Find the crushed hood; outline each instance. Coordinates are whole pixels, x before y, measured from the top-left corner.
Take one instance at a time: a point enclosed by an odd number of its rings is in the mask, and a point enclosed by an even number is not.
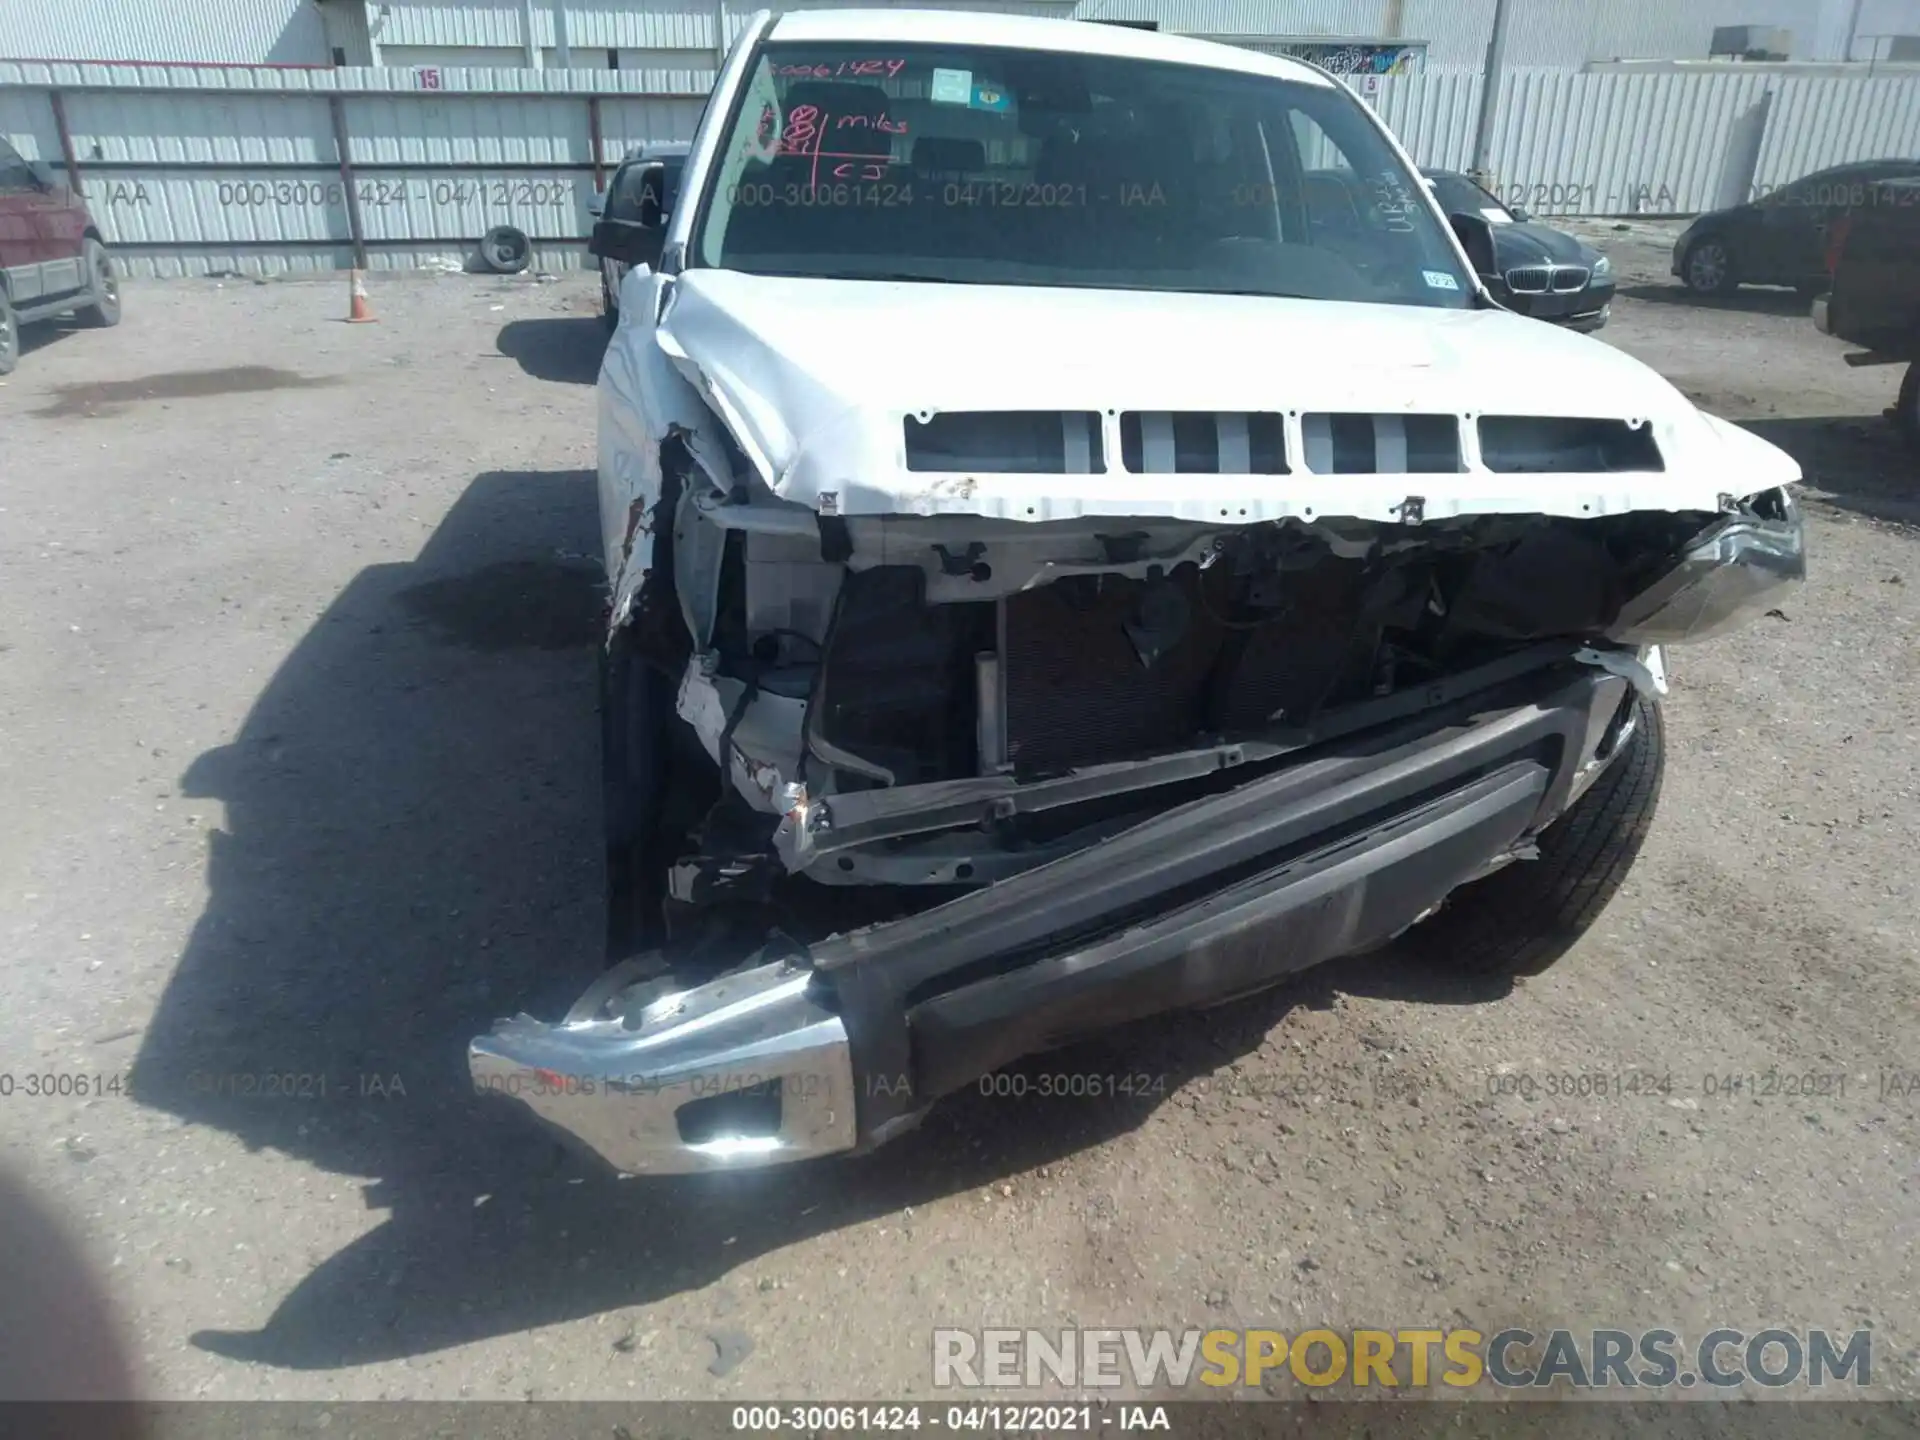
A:
[[[1606,344],[1508,313],[1219,295],[766,277],[702,268],[676,280],[654,341],[718,411],[773,494],[829,514],[975,514],[1036,521],[1107,513],[1243,521],[1340,516],[1379,520],[1489,513],[1610,514],[1634,509],[1713,510],[1721,500],[1798,479],[1793,460],[1756,437],[1710,420],[1651,368]],[[943,411],[1097,411],[1105,426],[1105,473],[945,474],[908,469],[903,421]],[[1121,469],[1117,417],[1125,412],[1280,412],[1288,417],[1291,475],[1133,473]],[[1629,473],[1496,473],[1480,465],[1471,434],[1480,415],[1604,418],[1651,425],[1663,468]],[[1302,467],[1300,415],[1457,415],[1465,438],[1459,473],[1311,473]]]

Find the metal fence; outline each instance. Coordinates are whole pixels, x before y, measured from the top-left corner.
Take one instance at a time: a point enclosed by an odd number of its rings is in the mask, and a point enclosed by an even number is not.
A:
[[[1494,133],[1492,168],[1503,196],[1542,215],[1690,214],[1764,195],[1812,171],[1845,162],[1889,157],[1920,158],[1920,71],[1878,76],[1806,76],[1729,68],[1727,73],[1514,71],[1503,77]],[[1443,72],[1356,82],[1421,164],[1464,170],[1470,163],[1481,82],[1479,75]],[[1763,124],[1757,165],[1748,173],[1734,140],[1742,124]]]
[[[0,134],[78,183],[104,233],[134,275],[465,263],[485,229],[511,224],[532,238],[539,268],[579,265],[591,220],[586,204],[630,145],[691,138],[713,77],[710,71],[324,70],[0,62]],[[1817,77],[1777,73],[1584,73],[1518,70],[1503,77],[1492,164],[1502,194],[1541,215],[1687,214],[1768,190],[1825,165],[1890,155],[1920,156],[1920,75]],[[1372,77],[1352,82],[1425,165],[1465,168],[1470,156],[1480,77],[1453,73]]]
[[[533,239],[535,267],[553,269],[581,264],[590,200],[629,146],[692,138],[712,72],[555,72],[448,68],[443,70],[344,69],[288,71],[248,68],[0,64],[0,129],[20,150],[77,180],[93,215],[130,275],[174,275],[229,270],[246,273],[467,263],[487,228],[511,224]]]

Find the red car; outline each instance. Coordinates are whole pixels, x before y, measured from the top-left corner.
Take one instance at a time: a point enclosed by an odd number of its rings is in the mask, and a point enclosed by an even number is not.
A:
[[[83,202],[65,187],[56,184],[45,166],[24,160],[4,139],[0,139],[0,375],[12,372],[20,351],[20,324],[72,313],[88,324],[111,327],[120,319],[118,280],[113,261]]]

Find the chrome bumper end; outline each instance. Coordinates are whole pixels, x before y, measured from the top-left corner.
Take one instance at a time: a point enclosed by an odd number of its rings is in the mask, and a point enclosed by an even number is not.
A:
[[[849,1043],[843,1023],[811,994],[812,971],[781,962],[744,971],[692,989],[662,994],[645,977],[655,957],[641,957],[615,968],[594,985],[557,1025],[522,1014],[469,1042],[469,1068],[476,1091],[515,1099],[628,1174],[663,1174],[749,1168],[850,1150],[856,1139],[855,1091]]]
[[[1724,517],[1695,539],[1669,574],[1626,602],[1608,636],[1617,643],[1640,646],[1686,643],[1708,639],[1742,626],[1779,602],[1784,592],[1806,578],[1803,517],[1789,490],[1783,488],[1749,499],[1749,509]],[[1765,504],[1765,514],[1750,508],[1755,499]]]

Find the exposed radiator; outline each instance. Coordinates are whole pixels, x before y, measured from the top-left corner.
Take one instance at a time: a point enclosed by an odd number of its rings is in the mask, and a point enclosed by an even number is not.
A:
[[[1364,684],[1378,628],[1358,620],[1359,567],[1332,564],[1289,576],[1290,604],[1259,622],[1215,618],[1229,613],[1225,567],[1204,573],[1190,565],[1177,569],[1151,597],[1148,582],[1083,577],[1016,594],[1006,600],[1000,646],[1006,725],[1006,752],[1017,772],[1031,773],[1104,763],[1194,744],[1203,736],[1300,723],[1341,688]]]
[[[1007,756],[1019,774],[1125,759],[1183,742],[1202,726],[1210,671],[1227,632],[1209,619],[1196,594],[1197,567],[1183,566],[1167,581],[1187,607],[1184,633],[1168,652],[1146,666],[1126,628],[1140,609],[1147,584],[1117,577],[1079,577],[1013,595],[1006,600],[1001,648],[1006,698]]]

